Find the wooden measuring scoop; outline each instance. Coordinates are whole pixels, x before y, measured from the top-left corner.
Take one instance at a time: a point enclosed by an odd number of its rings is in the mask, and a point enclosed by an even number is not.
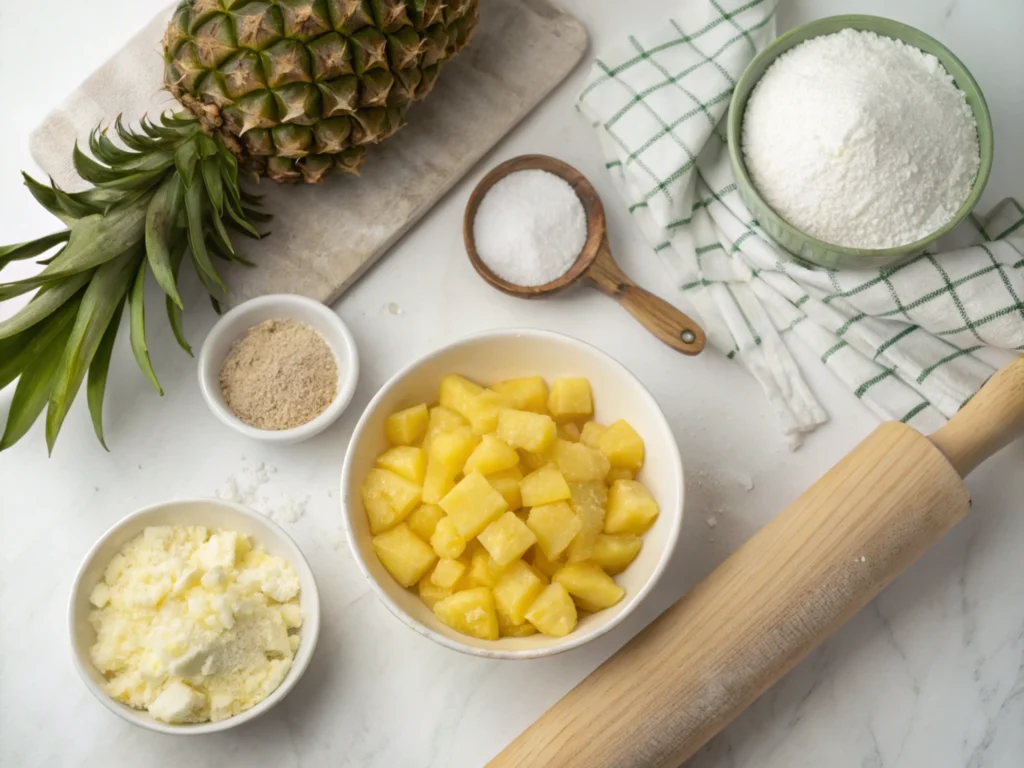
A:
[[[464,239],[468,255],[475,269],[490,285],[507,294],[522,298],[535,298],[556,293],[577,282],[586,281],[617,301],[662,342],[683,354],[696,355],[703,351],[706,341],[705,333],[696,322],[672,305],[635,284],[621,270],[612,256],[607,237],[605,215],[601,200],[588,180],[575,168],[555,158],[544,155],[523,155],[500,164],[483,177],[469,198],[464,217]],[[511,173],[530,169],[542,170],[555,174],[570,184],[582,203],[587,218],[587,239],[582,251],[567,272],[549,283],[536,286],[521,286],[502,279],[492,272],[479,256],[474,241],[474,220],[480,203],[493,185]]]

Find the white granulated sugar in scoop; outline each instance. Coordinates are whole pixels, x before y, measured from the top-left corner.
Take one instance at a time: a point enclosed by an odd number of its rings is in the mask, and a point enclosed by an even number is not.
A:
[[[582,251],[587,237],[586,215],[582,204],[572,187],[557,175],[541,170],[524,170],[509,174],[490,188],[480,203],[473,222],[473,234],[476,250],[484,264],[497,276],[509,282],[525,287],[543,285],[565,274]]]
[[[980,164],[977,125],[967,99],[937,58],[905,43],[870,32],[848,29],[806,41],[783,54],[769,67],[749,97],[744,116],[742,146],[746,165],[760,194],[779,215],[806,234],[839,246],[874,249],[902,246],[928,236],[953,219],[971,191]]]

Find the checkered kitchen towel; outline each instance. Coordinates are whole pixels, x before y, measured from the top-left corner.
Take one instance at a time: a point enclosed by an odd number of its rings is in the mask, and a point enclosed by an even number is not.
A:
[[[753,56],[775,38],[775,0],[683,0],[658,28],[626,38],[622,45],[599,56],[577,106],[595,127],[610,171],[639,227],[699,312],[713,345],[748,368],[762,385],[786,435],[795,447],[800,436],[828,419],[804,380],[787,346],[797,337],[881,418],[901,420],[927,433],[938,428],[971,397],[1011,351],[1024,351],[1024,210],[1007,200],[990,217],[959,228],[931,252],[899,267],[875,271],[826,270],[796,262],[764,233],[740,199],[728,158],[723,118],[736,80]]]

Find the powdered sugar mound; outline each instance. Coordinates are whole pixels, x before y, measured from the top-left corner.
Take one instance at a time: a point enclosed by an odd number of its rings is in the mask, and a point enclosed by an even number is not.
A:
[[[856,248],[886,248],[905,245],[930,235],[951,220],[969,195],[980,165],[977,125],[965,96],[936,58],[904,43],[869,32],[848,29],[804,42],[779,57],[763,76],[748,99],[743,126],[743,153],[757,190],[778,214],[805,233],[830,243]]]
[[[520,286],[536,286],[551,282],[567,272],[583,249],[587,235],[586,215],[582,204],[572,187],[563,179],[552,173],[540,170],[525,170],[512,173],[493,185],[480,202],[473,224],[474,242],[480,258],[498,277]]]

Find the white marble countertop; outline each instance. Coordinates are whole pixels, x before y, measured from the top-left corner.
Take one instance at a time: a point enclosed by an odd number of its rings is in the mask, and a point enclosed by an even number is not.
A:
[[[663,284],[660,266],[617,206],[590,133],[571,106],[584,74],[581,68],[336,305],[362,350],[363,376],[348,414],[321,436],[297,447],[275,448],[247,442],[219,424],[200,401],[194,361],[179,352],[159,312],[152,312],[150,347],[167,395],[160,401],[135,368],[126,343],[117,345],[107,399],[108,454],[96,444],[81,396],[49,460],[39,425],[0,462],[0,766],[338,766],[393,768],[481,766],[537,716],[750,536],[875,426],[874,418],[805,354],[798,358],[833,418],[796,453],[788,453],[756,384],[740,368],[714,353],[684,360],[639,330],[624,312],[599,294],[581,290],[554,301],[526,305],[488,289],[472,271],[461,245],[461,213],[472,184],[489,166],[519,153],[542,152],[562,157],[588,174],[607,201],[612,245],[625,267],[648,287]],[[360,410],[386,378],[412,358],[470,331],[517,324],[567,332],[603,347],[634,371],[659,399],[676,433],[688,472],[686,519],[679,553],[659,588],[625,626],[588,647],[548,660],[526,663],[490,662],[446,650],[406,629],[372,596],[347,552],[338,511],[338,480],[345,447]],[[876,768],[1015,768],[1024,762],[1024,449],[1018,443],[984,466],[968,482],[975,504],[969,517],[898,581],[701,752],[692,766]],[[281,521],[301,545],[318,577],[323,601],[323,630],[310,670],[284,704],[254,724],[198,740],[163,736],[131,727],[94,701],[75,674],[68,652],[64,608],[76,566],[98,534],[134,508],[171,498],[232,493]],[[15,242],[49,231],[54,223],[19,185],[19,169],[34,170],[26,148],[28,133],[50,108],[164,4],[165,0],[38,0],[0,8],[0,60],[5,106],[0,128],[0,241]],[[993,111],[998,155],[984,206],[1011,194],[1024,200],[1024,52],[1019,43],[1024,7],[1020,0],[783,0],[780,30],[815,17],[852,10],[894,16],[938,37],[962,58],[981,83]],[[597,50],[666,0],[563,0],[587,24]],[[200,342],[215,318],[203,301],[186,319],[192,344]],[[0,411],[10,402],[10,388],[0,395]]]

